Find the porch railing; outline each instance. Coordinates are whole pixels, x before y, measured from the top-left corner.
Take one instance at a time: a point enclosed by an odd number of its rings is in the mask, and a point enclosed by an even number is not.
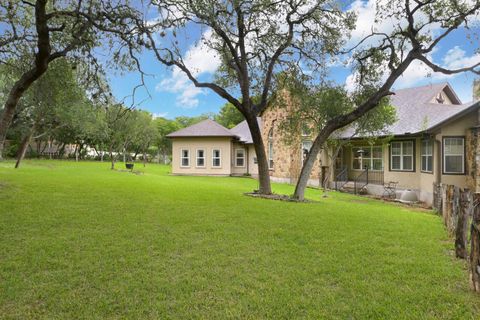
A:
[[[367,166],[355,179],[354,182],[354,193],[356,194],[365,187],[369,184],[369,170]]]
[[[340,190],[348,181],[348,169],[349,168],[346,167],[336,170],[335,175],[335,190]]]
[[[368,176],[368,180],[369,184],[373,184],[382,185],[384,184],[384,170],[379,171],[375,170],[369,170]]]

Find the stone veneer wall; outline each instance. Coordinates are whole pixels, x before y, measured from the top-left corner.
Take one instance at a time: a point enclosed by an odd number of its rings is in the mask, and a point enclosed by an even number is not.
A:
[[[475,192],[480,192],[480,145],[479,141],[480,137],[480,128],[473,128],[468,130],[467,129],[466,140],[466,163],[467,175],[466,177],[467,181],[467,185],[469,189]]]
[[[286,108],[271,106],[263,113],[262,118],[263,125],[262,132],[262,137],[264,141],[268,158],[268,135],[271,128],[273,127],[273,157],[274,165],[272,170],[270,170],[270,175],[277,178],[288,179],[290,183],[296,183],[301,171],[302,165],[301,143],[303,138],[300,131],[292,144],[287,144],[287,143],[280,127],[283,120],[285,120],[288,114],[292,110],[291,106]],[[317,157],[314,167],[310,176],[310,179],[319,179],[320,171],[320,164]]]

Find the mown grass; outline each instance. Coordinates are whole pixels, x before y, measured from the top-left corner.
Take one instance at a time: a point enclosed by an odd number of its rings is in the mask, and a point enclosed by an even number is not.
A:
[[[291,203],[246,197],[242,193],[256,188],[256,181],[248,178],[188,177],[169,176],[167,166],[147,165],[142,175],[111,171],[107,163],[82,163],[51,161],[26,161],[20,170],[13,170],[11,162],[0,163],[0,319],[112,319],[116,318],[147,319],[193,319],[261,318],[280,319],[304,318],[321,319],[458,319],[478,318],[480,297],[469,291],[465,266],[451,256],[452,244],[448,241],[439,216],[397,206],[335,193],[324,200],[316,189],[307,191],[314,203]],[[277,193],[292,193],[291,185],[273,185]]]

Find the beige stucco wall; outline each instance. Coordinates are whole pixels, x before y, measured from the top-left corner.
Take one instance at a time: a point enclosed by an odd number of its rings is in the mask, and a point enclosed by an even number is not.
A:
[[[475,111],[441,128],[439,132],[435,135],[435,139],[442,145],[442,138],[446,136],[467,136],[468,130],[478,124],[478,120],[477,112]],[[441,174],[440,182],[447,184],[451,184],[463,188],[467,187],[468,166],[466,166],[466,175],[447,175]],[[440,174],[442,171],[442,166],[439,169]],[[443,160],[440,152],[440,158],[442,162]]]
[[[472,184],[468,177],[468,162],[466,165],[466,170],[465,175],[450,175],[442,173],[443,158],[442,157],[442,138],[446,136],[467,136],[471,128],[477,125],[477,113],[473,112],[461,118],[444,126],[433,134],[435,142],[433,148],[433,172],[429,173],[421,172],[421,146],[422,136],[413,137],[395,138],[391,141],[410,140],[415,140],[415,172],[397,171],[390,171],[390,158],[389,143],[383,143],[384,173],[384,182],[394,181],[398,182],[398,189],[412,189],[418,191],[419,199],[431,204],[433,193],[433,183],[438,182],[455,185],[464,188]],[[352,152],[352,146],[369,146],[365,141],[353,141],[351,146],[344,147],[343,165],[348,166],[350,180],[354,178],[362,171],[354,170],[352,166],[353,161]],[[467,155],[469,146],[466,140],[467,148]]]
[[[249,144],[248,147],[248,162],[249,170],[248,168],[249,174],[251,174],[253,176],[258,176],[258,165],[254,162],[256,162],[256,156],[255,149],[253,145],[254,144]]]
[[[231,175],[232,143],[230,137],[197,137],[193,138],[172,138],[172,173],[175,174],[203,175]],[[196,167],[196,153],[197,149],[205,149],[205,167],[202,168]],[[181,167],[181,149],[188,149],[190,152],[190,163],[189,167]],[[212,166],[212,154],[214,149],[221,149],[221,166],[218,168]]]

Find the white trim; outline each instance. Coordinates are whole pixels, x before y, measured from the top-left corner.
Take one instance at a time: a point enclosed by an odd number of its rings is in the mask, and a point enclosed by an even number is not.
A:
[[[444,137],[443,140],[443,174],[453,174],[464,175],[465,173],[465,138],[463,137]],[[446,170],[446,157],[448,156],[461,156],[462,158],[462,170],[461,172],[449,171]],[[462,141],[462,153],[458,154],[448,154],[447,156],[445,149],[445,143],[448,139],[457,139]]]
[[[235,167],[240,168],[245,168],[246,161],[246,152],[245,148],[236,148],[234,152],[235,152],[234,165]],[[241,166],[238,165],[237,160],[238,159],[243,159],[243,165]],[[237,151],[238,151],[241,150],[243,154],[243,156],[241,157],[237,157]]]
[[[222,161],[221,160],[221,149],[213,149],[212,152],[212,168],[221,168]],[[217,159],[219,160],[219,165],[217,166],[214,165],[214,160]],[[219,155],[218,157],[215,157],[215,151],[218,151]]]
[[[179,151],[181,151],[180,160],[180,167],[183,168],[190,168],[190,149],[186,149],[183,148]],[[183,165],[183,159],[188,159],[188,165]],[[188,152],[188,156],[186,157],[183,156],[183,152],[186,151]]]
[[[365,161],[370,161],[370,166],[369,171],[379,172],[383,172],[385,167],[384,151],[383,146],[384,145],[375,145],[371,146],[352,146],[351,151],[351,167],[353,171],[364,171],[364,167],[363,163],[365,159]],[[367,158],[360,157],[356,157],[353,150],[356,149],[362,149],[364,150],[368,148],[370,151],[371,157]],[[377,158],[373,156],[373,149],[376,148],[380,148],[381,150],[381,157]],[[373,166],[374,160],[381,160],[382,168],[380,169],[374,169]],[[359,159],[361,161],[360,165],[362,166],[358,169],[353,167],[355,159]]]
[[[433,151],[434,147],[433,140],[431,139],[423,139],[422,141],[421,139],[420,152],[420,171],[426,173],[433,173]],[[426,158],[426,162],[424,163],[428,166],[428,158],[431,158],[431,162],[432,168],[431,167],[429,171],[428,168],[423,169],[423,159]],[[425,146],[425,151],[424,148],[425,143],[428,143],[429,147]]]
[[[390,171],[395,172],[393,171],[400,172],[415,172],[415,160],[416,162],[415,155],[415,149],[416,145],[414,140],[399,140],[395,141],[392,141],[390,147],[390,166],[389,164]],[[406,157],[411,157],[412,160],[411,165],[411,169],[405,169],[404,162],[404,158]],[[413,153],[409,154],[404,153],[404,144],[406,144],[407,143],[411,143],[412,147],[412,152]],[[399,143],[400,145],[400,154],[396,155],[393,155],[393,144],[395,143]],[[394,156],[396,157],[400,157],[400,168],[393,168],[393,162],[392,160]]]
[[[206,156],[205,149],[203,148],[198,148],[197,150],[196,148],[195,167],[198,168],[206,168]],[[198,163],[198,159],[203,159],[203,166],[199,166]],[[199,151],[203,151],[203,157],[199,157],[198,154]]]

